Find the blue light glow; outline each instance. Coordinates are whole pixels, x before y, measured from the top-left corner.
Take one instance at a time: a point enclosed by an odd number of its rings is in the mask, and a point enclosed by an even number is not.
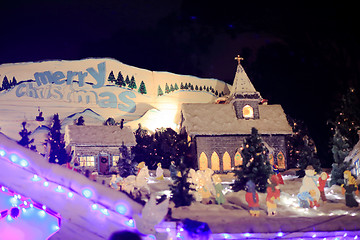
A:
[[[68,192],[68,196],[69,198],[73,198],[74,194],[72,192]]]
[[[38,181],[39,181],[42,179],[37,175],[35,173],[31,180],[35,182]]]
[[[1,149],[0,152],[0,156],[4,157],[6,154],[6,152],[5,151]]]
[[[282,237],[284,234],[282,232],[278,232],[277,235],[278,237]]]
[[[88,199],[92,197],[93,194],[91,190],[87,189],[83,189],[85,190],[82,190],[82,194],[85,198],[89,198]]]
[[[42,184],[46,187],[50,186],[48,185],[50,184],[46,181]]]
[[[42,210],[38,212],[38,215],[42,218],[46,216],[46,212],[43,210]]]
[[[56,187],[58,188],[55,189],[56,192],[63,193],[64,191],[64,190],[60,185]]]
[[[29,164],[27,160],[23,159],[20,160],[20,165],[23,167],[27,167]]]
[[[250,237],[252,235],[249,233],[245,233],[244,236],[246,237]]]
[[[222,238],[226,239],[230,239],[231,237],[232,236],[226,233],[225,233],[221,235],[224,237]]]
[[[103,208],[99,210],[104,214],[104,215],[109,216],[109,213],[107,209]]]
[[[125,215],[127,213],[127,209],[126,206],[122,205],[124,204],[120,204],[116,206],[116,211],[123,215]]]
[[[131,219],[127,221],[126,220],[125,224],[130,227],[134,227],[134,220]]]
[[[94,204],[90,207],[94,210],[97,210],[98,209],[98,205],[96,204]]]
[[[10,159],[12,162],[16,162],[18,160],[18,156],[14,154],[12,154],[10,155]]]

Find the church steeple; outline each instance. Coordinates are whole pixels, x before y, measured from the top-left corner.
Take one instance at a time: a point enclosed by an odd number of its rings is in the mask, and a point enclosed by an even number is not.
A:
[[[230,94],[231,103],[233,104],[237,119],[259,119],[259,104],[262,98],[261,99],[260,93],[256,91],[240,62],[243,58],[242,59],[239,55],[234,59],[238,61],[237,69],[234,80],[232,88]]]
[[[240,94],[240,95],[247,94],[252,94],[256,93],[256,91],[250,80],[240,62],[240,61],[244,59],[239,55],[234,59],[238,61],[237,69],[236,72],[232,88],[230,93],[232,97],[233,97]]]

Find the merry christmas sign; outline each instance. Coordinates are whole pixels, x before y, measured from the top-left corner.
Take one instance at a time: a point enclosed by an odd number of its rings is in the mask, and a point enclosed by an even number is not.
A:
[[[34,131],[40,126],[45,126],[50,124],[53,114],[58,113],[63,125],[72,124],[74,120],[80,116],[84,116],[86,125],[101,124],[110,117],[116,121],[125,120],[125,124],[135,128],[140,124],[151,130],[161,127],[169,127],[176,128],[179,121],[179,112],[182,103],[205,103],[214,102],[217,98],[229,93],[229,86],[224,82],[213,79],[203,79],[192,76],[187,76],[163,72],[156,72],[130,66],[113,59],[86,59],[77,61],[53,61],[7,64],[0,65],[0,104],[1,108],[0,121],[1,131],[15,139],[19,138],[18,132],[21,128],[21,122],[26,121],[29,130]],[[41,111],[45,121],[40,123],[35,120]]]

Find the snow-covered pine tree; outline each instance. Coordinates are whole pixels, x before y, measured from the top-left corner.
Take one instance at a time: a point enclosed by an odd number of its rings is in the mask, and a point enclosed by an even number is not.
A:
[[[263,143],[258,133],[258,129],[253,128],[250,136],[244,140],[243,149],[241,153],[243,160],[243,164],[233,171],[236,178],[234,183],[232,187],[234,191],[244,190],[248,180],[252,180],[255,184],[257,191],[262,192],[266,192],[267,180],[272,173],[272,167],[268,160],[268,150]]]
[[[21,137],[22,138],[18,141],[18,145],[19,144],[27,148],[29,148],[29,145],[34,142],[34,139],[32,139],[30,140],[29,136],[30,136],[32,132],[27,130],[26,128],[26,124],[28,124],[24,121],[23,123],[22,121],[22,125],[23,129],[19,132],[19,134]]]
[[[130,80],[128,74],[125,79],[126,86],[127,85],[131,84],[130,83]]]
[[[165,93],[169,93],[170,91],[170,89],[167,83],[166,82],[165,89]]]
[[[130,175],[136,175],[136,171],[135,167],[132,162],[133,158],[133,156],[127,146],[124,145],[124,142],[121,147],[119,149],[120,153],[120,157],[118,163],[117,162],[117,166],[119,173],[119,175],[124,178],[128,177]]]
[[[190,190],[194,190],[195,189],[191,188],[191,184],[188,180],[188,176],[189,172],[190,169],[186,168],[185,164],[181,162],[179,168],[180,176],[177,176],[173,184],[169,186],[172,194],[171,199],[174,203],[175,207],[186,206],[190,206],[193,201],[195,200],[193,196],[190,192]]]
[[[65,149],[65,144],[63,141],[62,136],[60,130],[61,130],[61,126],[58,114],[54,114],[53,120],[53,124],[51,127],[49,134],[49,138],[48,140],[50,144],[50,149],[49,162],[52,163],[56,163],[60,165],[67,163],[69,161],[69,157]]]
[[[2,89],[5,90],[6,90],[10,88],[10,84],[8,79],[6,75],[3,79],[2,85]]]

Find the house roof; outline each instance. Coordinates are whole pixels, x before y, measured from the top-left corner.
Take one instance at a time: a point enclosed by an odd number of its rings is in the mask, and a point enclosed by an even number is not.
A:
[[[237,119],[234,108],[232,104],[219,104],[197,103],[187,103],[182,105],[182,114],[183,120],[182,125],[190,135],[229,135],[250,134],[253,126],[258,130],[259,134],[292,134],[292,130],[286,118],[284,111],[280,105],[259,105],[259,111],[260,119]]]
[[[87,126],[87,125],[82,126],[74,125],[67,125],[65,129],[65,139],[66,145],[94,146],[121,146],[123,142],[126,146],[132,146],[136,145],[135,137],[132,131],[129,127],[123,127],[123,130],[118,126],[91,125]]]

